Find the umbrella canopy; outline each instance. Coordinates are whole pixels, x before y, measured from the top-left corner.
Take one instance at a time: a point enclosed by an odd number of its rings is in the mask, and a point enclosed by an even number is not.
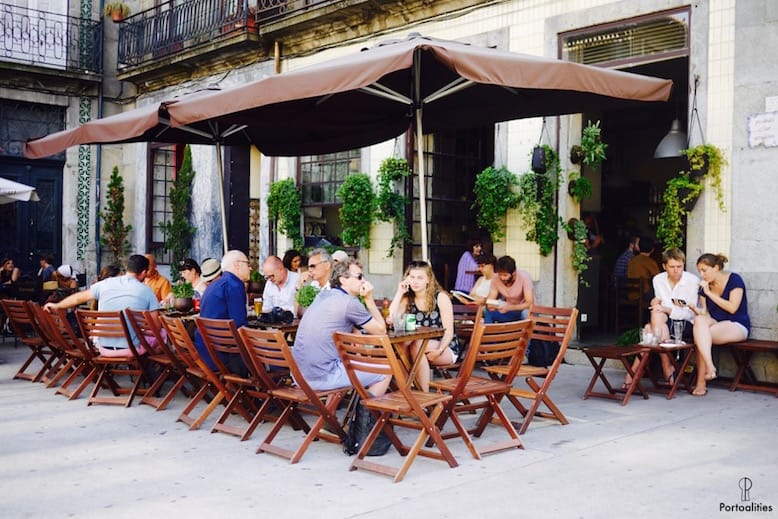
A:
[[[345,151],[389,140],[415,124],[417,142],[422,254],[428,260],[428,248],[424,162],[421,158],[423,133],[444,129],[480,126],[521,118],[618,108],[639,101],[667,101],[672,85],[670,81],[541,57],[501,51],[411,34],[407,39],[383,42],[361,52],[252,82],[241,86],[181,102],[168,107],[173,126],[199,124],[205,121],[217,121],[223,125],[247,125],[245,132],[262,152],[269,155],[295,156]]]
[[[19,201],[40,201],[34,187],[30,186],[3,178],[0,178],[0,204],[4,204],[13,203]]]

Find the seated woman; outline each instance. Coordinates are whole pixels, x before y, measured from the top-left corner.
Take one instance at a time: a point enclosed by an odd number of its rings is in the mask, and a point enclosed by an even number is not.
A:
[[[430,365],[444,365],[456,362],[460,350],[454,332],[453,307],[449,296],[440,286],[428,262],[421,261],[412,261],[406,270],[390,306],[390,316],[398,316],[404,313],[415,313],[417,326],[429,326],[446,328],[443,337],[439,340],[428,340],[424,355],[420,361],[417,377],[420,387],[425,391],[429,391]],[[422,341],[413,341],[407,345],[410,350],[410,358],[416,358]]]
[[[750,320],[748,314],[746,288],[742,277],[736,273],[723,271],[724,265],[728,260],[725,256],[706,253],[698,258],[697,267],[702,278],[699,291],[699,307],[689,306],[697,315],[694,320],[693,333],[697,351],[697,378],[693,396],[703,396],[707,393],[706,382],[716,378],[716,370],[712,360],[711,349],[713,344],[719,345],[746,340],[750,332]]]
[[[668,323],[672,321],[682,321],[684,325],[684,335],[691,334],[695,313],[686,305],[696,301],[699,282],[698,277],[684,270],[686,258],[684,253],[679,248],[671,248],[664,252],[662,257],[664,272],[655,275],[652,280],[655,297],[650,302],[650,321],[644,328],[645,332],[652,333],[657,337],[658,342],[663,342],[669,340],[671,335]],[[667,355],[663,353],[660,358],[665,379],[670,384],[674,383],[676,374]],[[623,389],[625,389],[631,384],[631,378],[627,375]],[[637,368],[640,359],[635,359],[633,369]]]
[[[455,289],[465,293],[469,293],[473,286],[476,280],[476,276],[478,268],[477,259],[482,253],[483,248],[481,240],[472,239],[468,241],[466,245],[466,250],[462,255],[458,263],[457,272],[455,283]]]
[[[496,262],[497,261],[494,255],[488,253],[484,253],[476,258],[478,269],[481,275],[477,280],[469,295],[475,298],[476,302],[480,304],[484,304],[491,290],[492,280],[495,274]]]

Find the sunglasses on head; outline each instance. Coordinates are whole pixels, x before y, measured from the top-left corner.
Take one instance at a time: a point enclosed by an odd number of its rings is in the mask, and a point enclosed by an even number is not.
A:
[[[420,260],[414,260],[409,263],[409,267],[413,268],[426,267],[428,266],[428,262]]]

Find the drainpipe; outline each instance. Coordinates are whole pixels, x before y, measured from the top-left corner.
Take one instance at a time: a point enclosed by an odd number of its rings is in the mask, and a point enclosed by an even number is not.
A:
[[[274,74],[281,74],[281,43],[277,39],[274,43]],[[268,247],[269,251],[273,251],[274,254],[277,254],[276,234],[270,227],[268,230]],[[276,172],[277,166],[276,157],[270,157],[269,174],[269,180],[268,185],[272,184],[276,178]]]
[[[552,302],[553,307],[557,306],[558,269],[558,261],[559,245],[558,243],[554,246],[553,263],[553,273]],[[556,118],[557,125],[556,130],[556,140],[555,149],[560,151],[560,118],[558,115]],[[556,212],[556,218],[558,222],[560,209],[559,202],[559,189],[557,189],[555,194]],[[561,171],[559,175],[564,175]]]
[[[95,234],[96,274],[100,272],[101,266],[100,223],[100,219],[99,214],[100,210],[101,190],[102,160],[102,145],[98,145],[96,155],[95,180]],[[99,39],[99,69],[102,77],[98,87],[98,96],[97,115],[98,119],[102,117],[103,111],[104,90],[103,86],[104,70],[104,56],[105,22],[103,17],[101,29],[101,36]],[[103,14],[105,0],[100,0],[99,5],[98,13]]]

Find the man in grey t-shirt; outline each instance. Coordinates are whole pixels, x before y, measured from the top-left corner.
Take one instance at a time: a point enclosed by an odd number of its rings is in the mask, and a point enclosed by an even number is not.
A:
[[[356,326],[371,334],[386,334],[386,326],[382,316],[374,301],[372,284],[363,279],[362,266],[353,259],[334,264],[329,282],[332,289],[321,291],[310,307],[305,312],[299,326],[292,351],[303,375],[311,387],[316,390],[326,390],[352,386],[339,356],[332,336],[335,331],[352,332]],[[357,372],[361,382],[374,396],[385,394],[392,377],[362,372]],[[364,300],[365,305],[356,297],[361,295]]]

